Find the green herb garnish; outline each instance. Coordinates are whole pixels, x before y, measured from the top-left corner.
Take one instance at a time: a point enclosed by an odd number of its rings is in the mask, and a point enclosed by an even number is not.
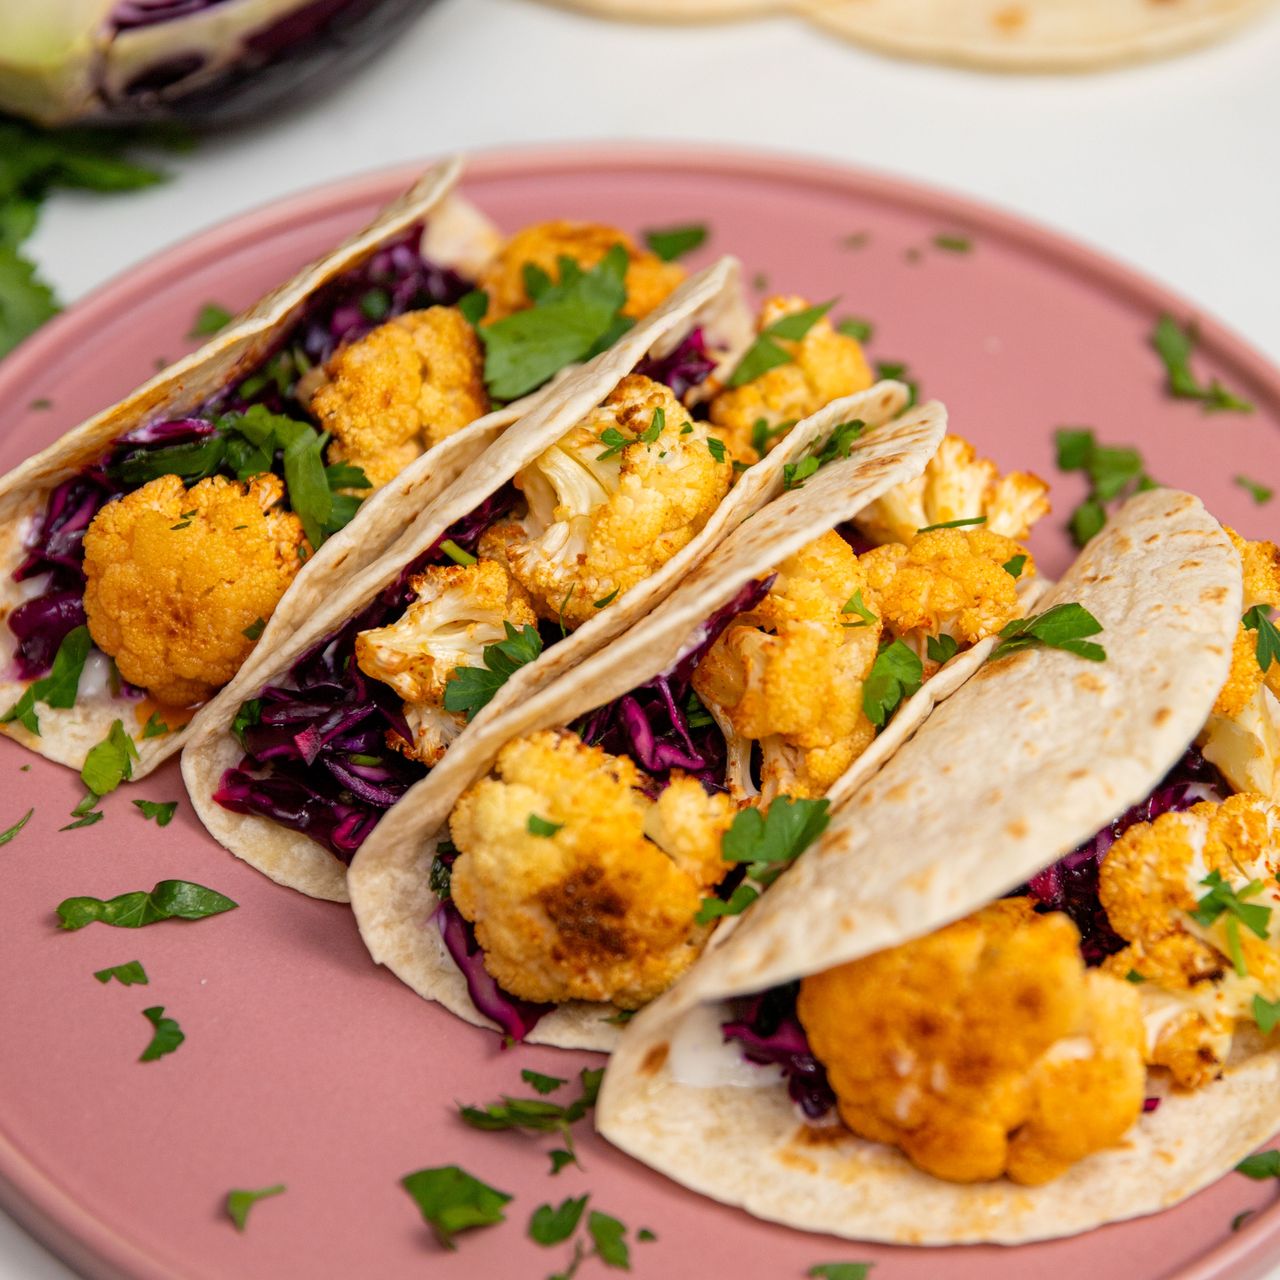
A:
[[[935,247],[946,252],[959,253],[970,253],[973,247],[972,241],[966,237],[952,234],[938,234],[933,237],[933,243]]]
[[[1262,1034],[1270,1034],[1280,1020],[1280,1000],[1270,1002],[1260,995],[1255,995],[1252,1004],[1252,1011],[1255,1022]]]
[[[106,738],[90,749],[81,772],[81,779],[87,789],[99,798],[117,789],[121,782],[131,778],[133,762],[139,758],[135,741],[126,733],[122,720],[116,719],[112,724]]]
[[[529,834],[539,837],[546,838],[552,837],[566,824],[553,822],[542,818],[535,814],[531,813],[527,816],[526,829]]]
[[[1108,503],[1126,498],[1135,493],[1156,487],[1156,482],[1147,474],[1141,454],[1131,447],[1098,445],[1093,430],[1085,427],[1063,427],[1056,431],[1057,466],[1064,471],[1083,471],[1090,482],[1090,493],[1071,515],[1069,526],[1076,545],[1082,546],[1098,533],[1106,523],[1106,507]]]
[[[201,307],[187,336],[191,340],[214,335],[227,326],[234,319],[234,314],[226,308],[216,303],[208,302]]]
[[[1025,567],[1028,557],[1024,554],[1020,554],[1013,557],[1002,566],[1006,572],[1010,574],[1015,580],[1020,578]]]
[[[570,1126],[581,1120],[595,1104],[604,1069],[585,1069],[580,1073],[581,1091],[579,1097],[566,1106],[539,1098],[518,1098],[505,1095],[497,1102],[481,1107],[464,1105],[459,1107],[460,1118],[471,1127],[486,1131],[515,1130],[534,1133],[558,1133],[572,1161],[578,1163]]]
[[[1280,1150],[1273,1149],[1256,1153],[1240,1161],[1235,1167],[1237,1171],[1252,1179],[1261,1181],[1271,1178],[1280,1178]]]
[[[752,446],[757,455],[762,457],[767,453],[770,441],[776,437],[783,435],[796,425],[797,419],[790,419],[771,427],[766,418],[761,417],[754,422],[752,430]]]
[[[706,241],[709,233],[706,224],[687,224],[664,229],[655,229],[644,232],[644,239],[649,248],[663,261],[673,261],[698,248]]]
[[[626,1228],[620,1221],[606,1214],[593,1210],[588,1217],[588,1230],[594,1245],[594,1253],[607,1267],[630,1270],[629,1249],[625,1240]]]
[[[245,1230],[249,1213],[255,1204],[264,1199],[284,1193],[287,1188],[283,1183],[257,1190],[233,1190],[227,1193],[225,1204],[226,1213],[234,1223],[237,1230],[241,1232]]]
[[[1238,977],[1247,977],[1239,929],[1241,924],[1262,940],[1268,937],[1272,908],[1246,901],[1264,892],[1264,884],[1255,879],[1238,891],[1215,869],[1198,883],[1208,888],[1208,892],[1198,901],[1196,909],[1187,914],[1206,929],[1225,914],[1224,929],[1227,938],[1228,950]]]
[[[499,1223],[505,1220],[503,1208],[513,1197],[486,1184],[455,1165],[418,1170],[401,1179],[401,1184],[415,1202],[424,1220],[432,1229],[439,1243],[449,1249],[456,1249],[455,1236],[460,1231]]]
[[[13,825],[0,833],[0,847],[12,841],[28,823],[34,813],[34,808],[30,808],[26,814]]]
[[[151,891],[134,891],[106,900],[90,897],[74,897],[66,899],[57,906],[57,913],[62,929],[77,930],[93,922],[99,922],[115,927],[135,928],[170,919],[198,920],[233,909],[239,904],[221,894],[195,883],[179,880],[165,880],[156,884]]]
[[[905,362],[893,361],[882,361],[876,363],[875,367],[877,380],[891,380],[900,382],[907,387],[909,393],[906,408],[910,408],[918,402],[919,390],[918,383],[910,378],[908,367]]]
[[[923,664],[919,656],[901,640],[894,640],[880,651],[863,685],[863,709],[868,718],[878,728],[883,728],[901,702],[910,697],[922,686],[924,678]]]
[[[463,712],[469,721],[488,704],[506,682],[519,668],[536,660],[543,650],[542,640],[535,626],[527,623],[518,630],[511,622],[504,621],[506,639],[484,647],[482,654],[483,667],[461,667],[454,670],[445,686],[444,706],[447,711]]]
[[[173,1052],[184,1042],[185,1036],[176,1020],[164,1016],[164,1006],[155,1006],[142,1010],[143,1014],[151,1023],[153,1027],[152,1039],[140,1056],[139,1061],[144,1062],[153,1061]]]
[[[35,707],[41,702],[53,709],[66,709],[75,705],[79,682],[91,645],[87,624],[75,628],[64,637],[55,656],[49,675],[31,683],[21,696],[0,718],[0,724],[16,720],[32,733],[39,736],[40,730]]]
[[[616,588],[611,592],[598,600],[594,601],[592,607],[597,610],[605,608],[615,600],[619,594],[620,588]]]
[[[470,566],[477,563],[477,557],[468,552],[451,539],[446,539],[440,543],[440,549],[451,561],[460,566]]]
[[[480,290],[471,290],[460,298],[455,306],[472,327],[477,327],[487,314],[489,305],[489,297],[486,291]]]
[[[835,303],[834,299],[829,302],[810,307],[781,317],[763,329],[745,353],[728,380],[729,387],[738,387],[754,380],[771,369],[791,362],[794,357],[778,344],[777,339],[796,341],[802,340],[816,323],[823,318]]]
[[[834,1263],[815,1264],[805,1273],[809,1277],[814,1277],[820,1280],[866,1280],[874,1264],[865,1262],[842,1262]]]
[[[1161,316],[1151,336],[1151,342],[1165,367],[1168,391],[1176,398],[1200,401],[1204,412],[1227,411],[1253,413],[1253,405],[1230,392],[1215,378],[1206,386],[1200,383],[1190,367],[1190,358],[1197,341],[1197,334],[1193,324],[1182,328],[1171,315],[1166,314]]]
[[[554,1092],[568,1083],[568,1079],[543,1074],[526,1068],[521,1071],[521,1079],[531,1085],[538,1094],[545,1095]]]
[[[138,808],[144,818],[148,820],[154,820],[158,827],[165,827],[173,820],[179,801],[163,802],[156,802],[145,800],[133,800],[133,805]]]
[[[926,652],[929,659],[940,665],[944,665],[954,657],[958,651],[959,645],[955,638],[947,634],[943,634],[937,637],[930,635],[926,637]]]
[[[123,964],[95,971],[93,975],[96,980],[105,985],[113,979],[125,986],[138,985],[149,985],[149,979],[140,961],[135,960]]]
[[[708,450],[715,462],[723,464],[726,458],[726,447],[723,441],[714,436],[708,436],[705,443]]]
[[[853,338],[861,342],[867,342],[872,339],[874,332],[873,323],[863,318],[853,317],[846,317],[838,322],[836,326],[837,331],[843,335]]]
[[[556,1209],[549,1204],[540,1205],[529,1219],[528,1234],[533,1241],[544,1246],[559,1244],[570,1238],[578,1226],[589,1197],[584,1195],[576,1199],[566,1198]]]
[[[265,620],[260,616],[242,630],[242,635],[251,641],[256,642],[261,636],[266,626]]]
[[[862,621],[842,623],[844,628],[858,628],[871,625],[878,621],[878,617],[867,607],[863,599],[861,589],[857,589],[854,594],[842,607],[842,615],[856,615]]]
[[[995,661],[1018,651],[1037,646],[1061,649],[1086,660],[1099,662],[1106,661],[1105,648],[1085,638],[1102,633],[1103,627],[1087,609],[1075,602],[1055,605],[1044,613],[1011,621],[999,631],[1000,640],[987,661]]]
[[[1257,631],[1257,641],[1255,649],[1256,660],[1264,673],[1268,671],[1272,663],[1280,662],[1280,632],[1270,618],[1268,609],[1262,605],[1256,605],[1243,615],[1242,623],[1246,630]]]
[[[916,534],[922,534],[937,530],[981,525],[986,523],[987,519],[985,515],[958,519],[929,525],[918,529]]]
[[[58,830],[63,831],[79,829],[93,825],[103,820],[104,814],[94,808],[100,797],[89,791],[71,812],[71,816],[76,820]]]
[[[798,462],[784,464],[783,469],[784,490],[791,490],[801,488],[806,480],[814,475],[820,469],[821,463],[816,455],[809,455]]]
[[[1252,480],[1242,475],[1236,475],[1234,479],[1234,483],[1248,492],[1256,505],[1266,505],[1271,501],[1274,495],[1274,490],[1260,482]]]

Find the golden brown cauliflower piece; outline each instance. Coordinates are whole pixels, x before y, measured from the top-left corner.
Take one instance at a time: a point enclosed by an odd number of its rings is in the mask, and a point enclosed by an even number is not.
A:
[[[356,663],[367,675],[390,686],[404,701],[404,712],[415,739],[410,745],[397,734],[389,737],[391,745],[428,765],[435,765],[465,726],[465,715],[444,710],[443,701],[447,682],[459,668],[482,666],[484,647],[504,640],[506,622],[518,627],[536,624],[536,616],[526,593],[497,562],[482,559],[471,565],[432,566],[409,580],[416,598],[395,623],[358,634],[355,646]]]
[[[630,260],[625,279],[626,297],[623,314],[637,320],[661,304],[685,280],[685,269],[637,247],[632,239],[619,229],[600,224],[555,220],[525,227],[510,238],[482,274],[477,286],[488,294],[489,304],[484,321],[491,323],[532,305],[524,282],[524,268],[530,264],[540,268],[555,281],[560,277],[559,258],[568,257],[585,270],[595,268],[613,246],[622,245]]]
[[[737,808],[724,794],[709,796],[695,779],[676,775],[655,804],[640,789],[643,777],[629,758],[612,756],[566,732],[544,731],[509,742],[498,755],[493,775],[477,782],[459,799],[451,817],[451,837],[460,851],[452,872],[452,896],[462,914],[474,923],[488,971],[506,992],[532,1001],[609,1000],[623,1008],[639,1007],[665,990],[696,958],[711,930],[694,922],[703,896],[725,875],[729,865],[721,858],[721,840]],[[531,816],[558,825],[550,838],[529,832]]]
[[[1236,632],[1230,673],[1199,740],[1203,752],[1237,791],[1253,791],[1280,803],[1280,664],[1273,663],[1265,675],[1257,659],[1257,632],[1241,625]],[[1248,542],[1230,529],[1226,530],[1242,561],[1245,612],[1259,605],[1269,608],[1280,607],[1280,551],[1272,542]]]
[[[834,400],[869,388],[874,380],[858,340],[838,333],[824,315],[800,340],[774,339],[792,358],[790,363],[774,367],[744,385],[719,392],[711,402],[710,415],[715,431],[729,448],[732,458],[743,465],[752,465],[762,456],[756,446],[757,424],[761,423],[766,453],[783,438],[790,426]],[[808,309],[811,304],[802,297],[778,296],[764,302],[757,326],[761,332],[785,316]]]
[[[1109,850],[1100,870],[1099,897],[1113,929],[1131,945],[1104,962],[1110,972],[1123,975],[1136,970],[1146,981],[1138,987],[1152,1028],[1147,1050],[1149,1062],[1168,1068],[1177,1084],[1192,1088],[1216,1079],[1230,1050],[1236,1021],[1250,1018],[1254,995],[1273,1001],[1280,996],[1280,917],[1273,914],[1280,900],[1275,874],[1280,854],[1280,810],[1258,795],[1235,794],[1222,803],[1208,802],[1131,827]],[[1259,937],[1229,909],[1206,925],[1191,915],[1212,889],[1202,881],[1216,871],[1248,907],[1263,907],[1266,938]],[[1243,893],[1255,879],[1261,888]]]
[[[705,423],[695,422],[666,386],[634,373],[623,378],[606,400],[514,478],[527,499],[527,515],[492,526],[480,543],[480,553],[503,561],[532,597],[539,615],[574,629],[660,568],[695,537],[727,493],[731,477],[730,462],[711,453]]]
[[[1004,1176],[1030,1186],[1049,1181],[1091,1153],[1117,1143],[1141,1114],[1144,1094],[1143,1029],[1133,986],[1083,966],[1077,929],[1065,914],[1037,915],[1028,899],[1002,899],[964,920],[903,945],[802,980],[797,1010],[814,1053],[826,1067],[844,1124],[861,1137],[897,1146],[923,1171],[952,1182],[975,1182]]]
[[[272,613],[301,566],[306,540],[298,517],[275,508],[285,495],[282,481],[266,473],[244,484],[219,477],[204,479],[188,490],[177,475],[164,475],[102,508],[84,535],[85,607],[93,642],[112,658],[124,679],[147,690],[159,703],[188,707],[205,700],[238,671],[257,641],[249,638]]]
[[[1032,473],[1016,472],[1001,476],[994,461],[978,457],[973,446],[959,436],[947,435],[922,475],[899,485],[863,509],[854,521],[861,532],[877,544],[892,542],[909,543],[919,529],[950,521],[986,515],[985,530],[1019,541],[1025,540],[1032,526],[1050,510],[1047,484]]]
[[[856,554],[838,534],[829,531],[784,561],[767,596],[755,609],[737,616],[699,663],[692,678],[695,691],[723,731],[729,747],[729,781],[732,792],[741,799],[755,795],[750,768],[753,744],[761,745],[761,793],[765,804],[779,794],[801,797],[821,796],[874,739],[875,730],[862,708],[862,684],[875,659],[881,626],[844,609],[860,591],[865,605],[870,593]]]
[[[1019,555],[1027,557],[1019,581],[1035,574],[1034,562],[1024,547],[1010,539],[981,527],[974,529],[939,529],[914,536],[909,545],[891,544],[876,547],[859,558],[869,587],[868,604],[881,615],[887,630],[926,657],[926,637],[948,635],[965,647],[995,633],[1020,614],[1016,579],[1002,566]]]
[[[324,429],[334,436],[328,454],[330,462],[344,461],[363,469],[373,487],[384,485],[423,452],[489,411],[489,402],[483,379],[484,355],[474,329],[456,308],[438,306],[405,314],[375,328],[364,337],[338,351],[325,368],[325,379],[311,395],[310,407]]]

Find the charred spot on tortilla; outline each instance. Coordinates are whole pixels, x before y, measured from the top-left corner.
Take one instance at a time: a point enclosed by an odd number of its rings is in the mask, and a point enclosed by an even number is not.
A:
[[[1028,828],[1026,822],[1021,819],[1016,819],[1006,824],[1005,829],[1006,833],[1015,839],[1024,839],[1028,834]]]
[[[657,1074],[665,1064],[669,1053],[669,1044],[664,1041],[650,1047],[646,1054],[639,1068],[640,1074],[648,1076]]]
[[[1216,603],[1220,603],[1226,599],[1228,594],[1228,589],[1224,584],[1206,589],[1201,593],[1201,602],[1209,604]]]
[[[1074,677],[1077,688],[1089,692],[1101,694],[1106,692],[1107,684],[1091,672],[1084,672]]]
[[[998,31],[1007,33],[1017,31],[1024,27],[1027,21],[1027,14],[1021,6],[1010,6],[995,12],[992,16],[992,24]]]
[[[1188,570],[1201,567],[1202,562],[1198,560],[1188,560],[1181,563],[1178,567],[1181,570]]]
[[[1153,724],[1158,727],[1166,723],[1173,713],[1170,708],[1160,708],[1153,714]]]

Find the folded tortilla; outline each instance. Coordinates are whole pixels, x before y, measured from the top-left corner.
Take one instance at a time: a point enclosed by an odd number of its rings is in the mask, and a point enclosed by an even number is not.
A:
[[[1122,1145],[1090,1156],[1042,1187],[1019,1186],[1005,1180],[959,1186],[923,1174],[895,1149],[857,1138],[842,1126],[805,1124],[774,1073],[749,1065],[719,1032],[727,1000],[825,970],[934,931],[1023,883],[1148,795],[1198,735],[1226,678],[1241,610],[1240,561],[1219,524],[1188,494],[1162,489],[1133,498],[1040,605],[1078,601],[1103,624],[1106,662],[1088,663],[1058,649],[1032,648],[984,669],[938,709],[873,779],[851,797],[824,835],[730,933],[721,932],[684,980],[630,1023],[607,1071],[596,1115],[603,1136],[637,1158],[695,1190],[792,1227],[900,1244],[1013,1243],[1071,1234],[1170,1206],[1216,1179],[1280,1125],[1280,1050],[1244,1033],[1222,1078],[1191,1093],[1171,1093],[1129,1131]]]
[[[439,264],[472,270],[492,252],[497,234],[481,214],[453,192],[462,166],[455,158],[436,165],[365,228],[238,317],[207,344],[162,371],[135,392],[68,433],[0,479],[0,618],[4,618],[28,596],[11,574],[25,556],[24,538],[44,511],[49,492],[100,459],[126,433],[142,426],[197,414],[201,407],[261,363],[300,317],[317,291],[417,224],[429,222],[423,245]],[[245,665],[250,668],[280,645],[286,636],[342,583],[397,539],[415,512],[454,481],[524,409],[526,401],[492,413],[429,451],[363,503],[357,519],[325,541],[303,566],[270,619]],[[117,718],[136,738],[147,716],[136,714],[143,703],[111,695],[107,659],[95,651],[87,664],[75,705],[64,710],[38,705],[40,735],[34,735],[16,721],[0,725],[0,730],[50,759],[80,769],[89,749],[104,738]],[[133,778],[140,778],[183,747],[190,729],[139,740]],[[10,707],[31,683],[8,676],[0,681],[0,708]],[[9,668],[15,640],[6,625],[0,625],[0,660]]]
[[[278,629],[279,642],[257,663],[242,670],[195,718],[182,767],[195,808],[211,833],[227,848],[279,882],[314,896],[346,902],[346,868],[330,851],[306,835],[261,817],[228,811],[212,799],[224,772],[244,755],[231,727],[239,707],[267,684],[280,683],[300,656],[337,631],[395,581],[457,521],[471,513],[572,428],[645,358],[669,356],[697,328],[716,336],[724,370],[734,366],[751,339],[751,320],[742,301],[739,264],[727,257],[686,282],[669,299],[594,360],[569,373],[520,409],[519,420],[477,458],[469,452],[465,480],[436,488],[395,543],[325,599],[281,602],[287,617]],[[451,760],[483,724],[501,715],[504,708],[530,695],[622,631],[661,600],[710,548],[781,488],[784,461],[812,443],[812,434],[796,430],[764,462],[744,473],[696,537],[657,571],[515,674],[468,727],[445,758]],[[902,405],[905,390],[886,383],[866,400],[888,417]],[[451,458],[463,437],[482,428],[479,422],[443,442],[436,452]]]
[[[934,401],[893,418],[906,402],[906,390],[898,383],[882,383],[866,392],[836,401],[803,422],[758,467],[780,469],[801,455],[797,442],[821,443],[839,423],[858,417],[874,428],[861,436],[846,459],[826,465],[799,488],[786,491],[746,520],[708,555],[667,599],[622,636],[534,695],[522,694],[504,700],[505,714],[473,724],[465,752],[452,752],[384,818],[352,862],[347,882],[361,933],[375,960],[388,966],[414,990],[476,1025],[495,1027],[473,1004],[463,975],[449,955],[432,917],[440,902],[429,885],[429,871],[455,802],[467,787],[489,769],[504,744],[516,737],[568,724],[669,668],[696,639],[705,620],[737,595],[745,584],[768,575],[776,565],[895,486],[920,474],[945,435],[945,409]],[[539,1020],[528,1040],[563,1047],[609,1050],[619,1035],[611,1006],[575,1001],[560,1005]],[[905,737],[929,712],[933,695],[923,692],[900,707],[893,721]],[[759,495],[777,490],[771,483]]]

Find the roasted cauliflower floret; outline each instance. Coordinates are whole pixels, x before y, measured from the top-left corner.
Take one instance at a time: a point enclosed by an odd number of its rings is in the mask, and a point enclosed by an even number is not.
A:
[[[839,535],[830,531],[780,564],[771,591],[756,608],[737,617],[700,661],[693,675],[694,688],[725,734],[730,749],[730,786],[740,798],[755,794],[749,766],[754,743],[761,746],[761,792],[766,802],[781,793],[804,797],[821,796],[874,739],[875,730],[862,708],[862,684],[876,657],[881,625],[851,610],[856,596],[865,606],[870,591],[856,555]]]
[[[459,668],[482,666],[484,647],[504,640],[506,622],[518,627],[537,624],[528,596],[499,563],[482,559],[471,565],[432,566],[409,581],[416,597],[397,621],[385,627],[358,633],[355,646],[356,663],[367,675],[390,686],[404,701],[404,713],[415,736],[412,744],[393,734],[390,744],[428,765],[436,764],[467,722],[462,714],[445,710],[443,703],[447,682]]]
[[[302,565],[306,541],[298,516],[275,509],[285,494],[282,481],[266,473],[244,484],[216,476],[201,481],[188,490],[177,475],[164,475],[101,508],[84,536],[85,608],[93,643],[112,658],[124,679],[147,690],[160,703],[181,708],[202,702],[236,673],[254,647],[256,637]]]
[[[1016,472],[1001,476],[995,462],[978,457],[973,446],[959,436],[947,435],[919,478],[894,486],[886,495],[866,506],[854,520],[860,531],[877,544],[892,542],[909,543],[919,529],[955,520],[986,516],[984,530],[1023,542],[1034,524],[1050,510],[1047,484],[1032,473]]]
[[[676,775],[655,803],[639,789],[645,780],[629,758],[612,756],[566,732],[545,731],[509,742],[498,755],[493,775],[477,782],[459,799],[451,817],[451,836],[460,853],[452,869],[452,896],[461,913],[474,924],[488,971],[509,994],[534,1001],[607,1000],[627,1009],[640,1006],[664,991],[695,960],[710,930],[694,922],[703,896],[724,876],[729,866],[721,857],[721,840],[737,808],[725,794],[709,796],[695,779]],[[530,832],[531,816],[557,827],[550,837]]]
[[[1139,988],[1152,1030],[1147,1048],[1148,1062],[1168,1068],[1178,1084],[1190,1088],[1209,1082],[1220,1072],[1230,1050],[1236,1021],[1251,1018],[1252,1000],[1259,994],[1269,1001],[1280,997],[1280,889],[1274,876],[1280,856],[1280,810],[1258,795],[1235,794],[1222,803],[1208,802],[1131,827],[1109,850],[1099,872],[1099,898],[1113,929],[1130,945],[1104,962],[1108,971],[1122,976],[1133,970],[1145,980]],[[1202,904],[1215,890],[1203,881],[1215,872],[1247,909],[1243,917],[1226,907],[1206,922]],[[1267,936],[1259,938],[1247,921],[1256,920]]]
[[[537,266],[553,280],[560,278],[560,258],[570,258],[586,271],[595,268],[613,246],[620,245],[626,250],[629,262],[625,278],[626,300],[622,314],[637,320],[661,304],[684,281],[686,271],[677,264],[664,262],[654,254],[638,248],[630,237],[621,230],[601,224],[557,220],[531,225],[512,235],[481,275],[477,286],[488,294],[489,304],[484,320],[493,322],[532,305],[524,279],[526,266]]]
[[[530,592],[539,615],[574,629],[660,568],[696,536],[726,494],[731,480],[731,464],[709,450],[705,424],[694,422],[667,387],[635,374],[625,377],[603,403],[514,479],[527,500],[527,515],[493,526],[481,540],[481,554],[505,561],[514,577]]]
[[[734,460],[748,466],[759,460],[762,451],[756,446],[762,442],[766,453],[783,438],[790,426],[834,400],[869,388],[874,380],[858,340],[838,333],[824,315],[799,340],[773,339],[791,358],[790,362],[773,368],[741,386],[720,391],[711,402],[710,417],[717,435],[725,442]],[[774,297],[764,302],[757,326],[761,332],[786,316],[808,309],[811,304],[800,297]]]
[[[1034,563],[1026,549],[1011,539],[981,528],[973,529],[939,529],[914,536],[909,545],[891,544],[876,547],[859,558],[870,592],[871,608],[881,615],[886,630],[913,647],[924,659],[927,651],[927,637],[948,635],[965,647],[995,633],[1021,613],[1016,580],[1004,565],[1018,556],[1026,556],[1019,581],[1035,573]]]
[[[1236,790],[1257,792],[1280,803],[1280,664],[1273,663],[1265,674],[1257,658],[1258,633],[1241,624],[1235,637],[1231,669],[1199,740],[1204,756],[1219,769]],[[1242,561],[1245,612],[1259,605],[1267,609],[1280,606],[1280,550],[1271,542],[1247,542],[1231,529],[1227,531]]]
[[[484,355],[474,329],[456,308],[438,306],[401,315],[338,351],[326,366],[325,379],[311,395],[310,407],[324,429],[334,436],[328,452],[330,462],[344,461],[363,469],[374,488],[387,483],[424,451],[488,412],[489,403],[483,379]]]
[[[1121,980],[1084,968],[1076,926],[1063,914],[1037,915],[1028,899],[1003,899],[963,920],[906,944],[802,980],[797,1010],[814,1053],[827,1069],[843,1122],[859,1136],[897,1146],[919,1169],[950,1182],[974,1182],[1002,1176],[1027,1185],[1046,1183],[1089,1154],[1117,1143],[1141,1114],[1144,1094],[1143,1031],[1136,990]]]

